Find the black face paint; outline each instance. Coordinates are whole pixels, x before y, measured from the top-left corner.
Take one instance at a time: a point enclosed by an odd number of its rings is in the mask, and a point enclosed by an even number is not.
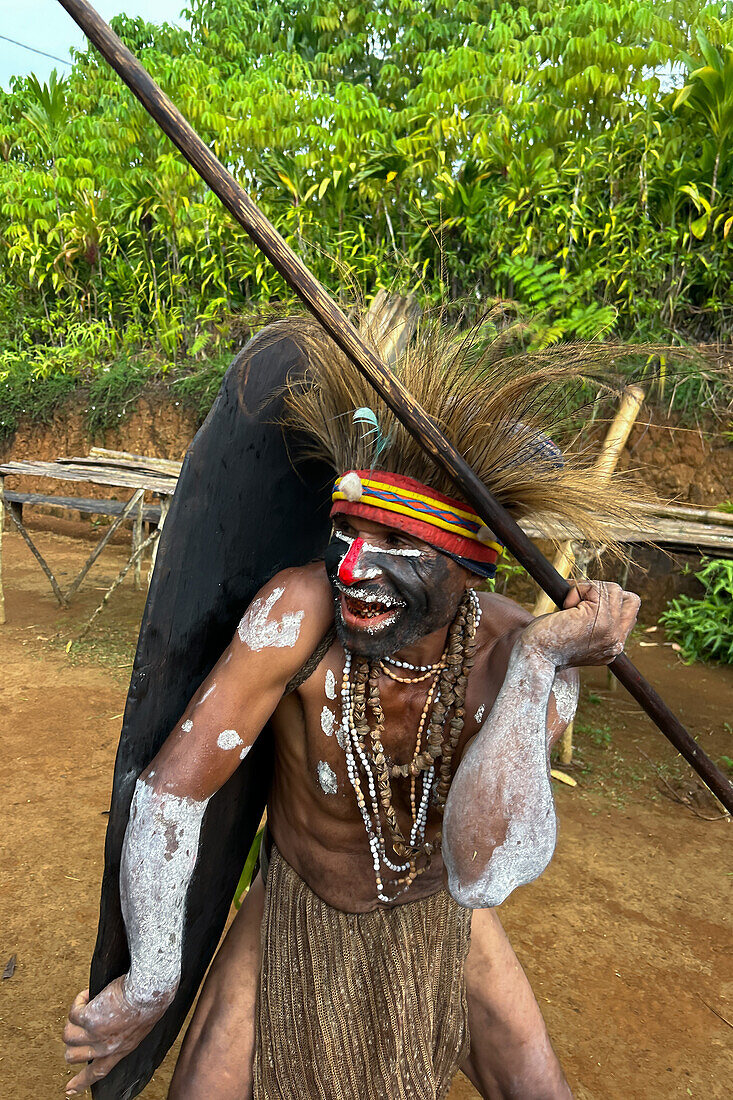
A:
[[[425,544],[416,556],[403,556],[376,549],[362,551],[362,570],[372,569],[380,575],[373,578],[354,579],[347,584],[339,578],[339,567],[353,539],[334,533],[323,558],[334,595],[336,630],[342,645],[357,654],[372,658],[388,656],[453,622],[463,590],[454,574],[455,566],[445,555]]]

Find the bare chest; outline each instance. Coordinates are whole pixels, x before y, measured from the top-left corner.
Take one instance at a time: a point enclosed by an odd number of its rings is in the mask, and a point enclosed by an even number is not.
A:
[[[355,711],[353,683],[348,690],[343,683],[343,663],[332,661],[320,667],[300,693],[301,715],[298,745],[286,756],[291,765],[302,769],[305,786],[324,809],[341,817],[356,811],[353,775],[369,771],[362,766],[381,752],[392,779],[393,796],[398,806],[409,807],[411,794],[410,770],[415,761],[427,752],[430,731],[439,730],[446,744],[457,730],[451,764],[451,773],[457,767],[466,744],[477,732],[488,715],[497,692],[481,662],[472,670],[460,714],[454,705],[436,710],[437,695],[435,679],[429,678],[416,684],[402,684],[380,675],[376,691],[364,690]],[[394,772],[397,767],[406,772],[401,777]]]

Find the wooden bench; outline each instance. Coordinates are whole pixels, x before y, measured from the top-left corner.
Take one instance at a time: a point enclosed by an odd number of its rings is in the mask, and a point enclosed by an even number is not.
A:
[[[45,505],[54,506],[67,510],[76,510],[82,513],[115,516],[120,516],[128,502],[113,500],[97,500],[85,498],[68,498],[32,493],[23,493],[5,489],[5,500],[9,510],[21,523],[24,505]],[[145,505],[142,510],[142,522],[158,525],[161,514],[161,505]],[[129,518],[132,523],[136,517],[130,514]]]

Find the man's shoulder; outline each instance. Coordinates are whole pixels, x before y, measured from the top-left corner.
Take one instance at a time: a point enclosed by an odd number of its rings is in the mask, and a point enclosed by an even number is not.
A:
[[[250,607],[271,605],[279,617],[290,616],[292,621],[297,619],[299,624],[299,647],[317,644],[326,632],[333,621],[334,611],[331,588],[322,562],[313,562],[305,566],[285,569],[274,575],[260,591]]]
[[[315,561],[304,566],[287,568],[274,575],[261,592],[273,590],[277,588],[281,589],[283,603],[299,603],[305,612],[333,611],[333,597],[323,561]]]
[[[524,628],[532,619],[532,614],[516,602],[497,593],[489,592],[479,592],[479,599],[482,612],[480,631],[480,641],[485,643],[495,641]]]
[[[291,568],[278,572],[257,592],[242,616],[225,659],[228,673],[236,679],[246,666],[249,673],[287,682],[317,648],[333,621],[334,611],[330,590],[323,563],[313,563],[301,568]]]

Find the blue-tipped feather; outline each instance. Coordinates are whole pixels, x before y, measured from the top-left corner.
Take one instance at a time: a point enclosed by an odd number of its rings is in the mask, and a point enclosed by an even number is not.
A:
[[[364,437],[375,436],[375,451],[374,460],[376,461],[382,452],[387,449],[391,441],[390,433],[385,436],[382,432],[376,415],[372,409],[368,407],[361,407],[356,409],[353,415],[353,422],[356,424],[369,425],[369,429],[364,431]]]

